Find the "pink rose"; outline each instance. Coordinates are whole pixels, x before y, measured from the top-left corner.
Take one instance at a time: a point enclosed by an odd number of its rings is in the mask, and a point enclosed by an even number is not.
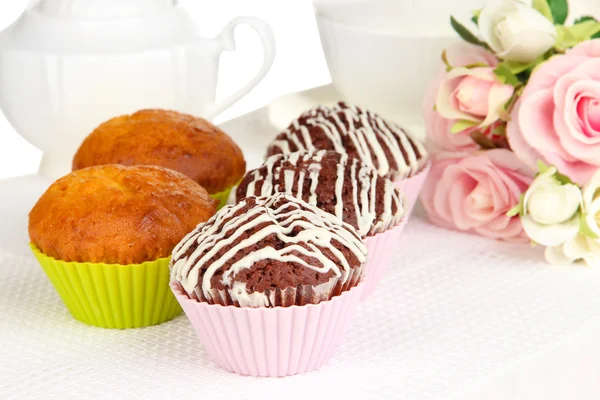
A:
[[[558,170],[580,184],[585,184],[600,166],[600,40],[591,40],[578,45],[565,55],[555,56],[542,65],[533,73],[525,90],[512,113],[512,119],[507,128],[507,135],[511,147],[520,159],[534,169],[538,160],[556,166]]]
[[[509,149],[494,149],[469,154],[463,153],[440,153],[432,157],[432,167],[421,193],[420,199],[431,221],[439,226],[478,234],[492,238],[515,242],[527,242],[527,237],[524,233],[519,217],[507,217],[507,212],[519,203],[520,194],[525,192],[533,180],[533,172],[521,162]]]
[[[448,74],[444,65],[438,73],[427,90],[423,106],[423,113],[425,122],[428,141],[431,147],[435,150],[437,149],[449,151],[473,151],[477,149],[477,145],[471,139],[470,134],[472,130],[459,132],[455,134],[451,133],[451,128],[458,120],[444,118],[434,108],[439,88],[446,79]],[[479,46],[471,45],[461,41],[449,47],[446,51],[447,59],[450,65],[457,67],[461,67],[478,64],[488,65],[494,67],[499,63],[496,57]]]
[[[501,112],[514,93],[514,86],[507,84],[503,84],[494,73],[494,69],[490,67],[482,67],[470,68],[458,67],[451,70],[448,74],[438,90],[436,102],[437,111],[443,118],[468,121],[478,128],[485,128],[499,120]]]

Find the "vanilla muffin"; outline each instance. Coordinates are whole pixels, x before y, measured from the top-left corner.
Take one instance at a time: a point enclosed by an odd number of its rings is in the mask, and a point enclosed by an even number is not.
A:
[[[428,154],[424,145],[405,129],[380,117],[376,114],[344,102],[340,102],[332,107],[321,106],[308,111],[292,122],[286,130],[278,135],[268,148],[267,156],[278,154],[287,154],[299,151],[331,150],[349,155],[376,169],[380,175],[395,181],[412,177],[424,169],[428,161]]]
[[[73,158],[73,171],[92,166],[107,164],[136,165],[155,165],[178,171],[195,181],[213,195],[229,190],[241,179],[245,172],[246,166],[242,151],[227,134],[207,120],[174,111],[156,109],[139,111],[133,114],[114,118],[100,125],[84,141]]]
[[[169,256],[175,245],[199,223],[208,220],[216,211],[215,202],[202,187],[182,174],[164,168],[151,166],[135,166],[106,165],[75,171],[53,183],[37,202],[29,214],[29,233],[31,241],[41,252],[56,259],[67,261],[125,264],[139,263]]]
[[[154,325],[170,320],[181,313],[181,308],[169,288],[169,268],[170,254],[177,243],[198,224],[210,218],[216,211],[216,203],[200,185],[180,173],[156,166],[123,166],[110,164],[75,171],[53,183],[37,202],[29,214],[29,232],[32,251],[68,309],[75,319],[96,327],[124,329]]]

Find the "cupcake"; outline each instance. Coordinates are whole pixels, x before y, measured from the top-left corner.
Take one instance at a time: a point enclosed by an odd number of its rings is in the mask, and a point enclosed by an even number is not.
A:
[[[267,155],[284,154],[307,150],[331,150],[349,155],[376,169],[380,175],[391,179],[402,189],[407,198],[408,215],[410,214],[429,169],[428,154],[424,145],[411,134],[396,124],[390,122],[371,112],[344,102],[340,102],[331,107],[320,106],[304,113],[297,119],[291,123],[288,129],[278,135],[268,148]]]
[[[347,154],[324,150],[291,153],[286,155],[275,155],[268,158],[261,167],[247,173],[235,191],[236,198],[241,199],[248,196],[268,196],[278,193],[287,193],[338,217],[345,222],[353,226],[362,237],[366,237],[366,244],[369,250],[366,268],[365,288],[363,296],[368,296],[374,289],[391,261],[393,250],[397,245],[405,220],[404,197],[392,181],[379,175],[375,169],[356,158],[351,158]]]
[[[216,203],[201,186],[180,173],[155,166],[135,166],[105,165],[75,171],[53,183],[36,203],[29,215],[29,235],[33,252],[74,318],[87,324],[108,328],[131,328],[157,324],[171,319],[180,313],[180,308],[169,290],[169,257],[176,244],[199,223],[208,220],[216,211]]]
[[[73,158],[73,170],[106,164],[137,165],[156,165],[177,171],[187,176],[205,188],[212,197],[218,199],[223,206],[231,189],[244,176],[246,165],[242,152],[229,136],[209,121],[189,115],[167,110],[142,110],[133,114],[114,118],[100,125],[84,141]]]
[[[354,312],[362,291],[361,274],[366,255],[366,248],[356,230],[336,217],[289,195],[280,193],[269,197],[249,197],[222,209],[206,223],[200,225],[180,242],[174,250],[171,265],[171,287],[211,357],[226,369],[240,374],[259,376],[279,376],[296,374],[317,368],[328,360],[343,334]]]

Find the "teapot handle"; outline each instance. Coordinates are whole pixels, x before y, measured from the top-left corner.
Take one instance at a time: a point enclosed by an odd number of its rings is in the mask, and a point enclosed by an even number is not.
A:
[[[228,23],[219,35],[218,39],[222,44],[222,51],[236,51],[234,32],[237,26],[241,24],[246,24],[255,30],[260,37],[263,45],[264,59],[263,64],[258,73],[250,82],[215,106],[208,113],[208,117],[212,119],[219,114],[246,95],[264,78],[272,66],[275,56],[275,41],[273,31],[268,23],[258,18],[252,17],[237,17]]]

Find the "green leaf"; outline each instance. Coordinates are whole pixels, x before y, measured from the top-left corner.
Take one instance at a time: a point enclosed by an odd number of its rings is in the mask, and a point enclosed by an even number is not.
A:
[[[588,20],[575,25],[570,27],[570,31],[576,36],[582,40],[580,41],[588,40],[600,32],[600,22],[593,20]]]
[[[467,129],[469,129],[473,127],[478,125],[478,123],[472,121],[464,120],[458,120],[451,128],[451,133],[454,134],[459,133]]]
[[[475,68],[485,68],[489,67],[489,65],[482,62],[479,62],[470,64],[464,66],[464,68],[470,69]]]
[[[554,47],[558,52],[563,52],[572,47],[573,47],[579,43],[578,39],[567,27],[563,26],[556,26],[557,38]]]
[[[520,217],[524,216],[524,200],[525,192],[520,195],[519,203],[517,205],[507,212],[507,216],[512,217],[516,216],[517,215],[522,216]]]
[[[568,0],[547,0],[550,9],[552,14],[554,23],[560,25],[564,24],[568,16],[569,12]]]
[[[584,41],[589,40],[594,36],[600,33],[600,22],[592,20],[587,20],[576,25],[570,26],[569,27],[558,25],[556,26],[557,38],[555,45],[555,49],[562,52]]]
[[[527,84],[529,79],[531,75],[533,70],[531,71],[527,70],[517,74],[518,79],[525,85]]]
[[[562,185],[571,184],[575,184],[569,177],[558,172],[557,172],[554,176],[557,181]]]
[[[520,85],[521,83],[517,76],[503,63],[497,66],[494,72],[495,74],[502,83],[507,84],[514,86]]]
[[[478,9],[473,11],[473,18],[472,16],[471,20],[475,25],[479,25],[478,24],[479,17],[481,13],[481,9]]]
[[[441,56],[442,60],[446,67],[446,72],[449,72],[453,68],[449,63],[448,59],[447,58],[447,51],[444,49]]]
[[[451,24],[453,28],[462,39],[469,43],[476,45],[487,47],[483,42],[478,39],[476,35],[469,31],[465,26],[460,23],[451,15]]]
[[[599,237],[598,236],[589,226],[586,219],[586,214],[582,214],[580,218],[580,233],[589,238],[594,239],[598,239]]]
[[[569,177],[563,174],[557,171],[553,176],[561,185],[572,184],[577,186]],[[546,165],[543,161],[539,160],[538,159],[537,164],[539,172],[538,175],[544,173],[549,170],[547,169],[553,168],[557,168],[554,166],[550,166]]]
[[[523,217],[525,216],[526,211],[524,202],[526,193],[522,193],[520,196],[520,199],[519,204],[521,204],[520,216]]]
[[[516,75],[528,69],[532,68],[535,64],[535,62],[533,63],[523,63],[511,61],[505,61],[503,64],[514,74]]]
[[[539,160],[537,162],[538,171],[540,172],[537,174],[542,174],[546,172],[550,167],[551,166],[546,165],[543,161]]]
[[[508,211],[506,215],[509,217],[513,217],[518,215],[521,214],[522,205],[520,204],[518,204],[510,210]]]
[[[507,113],[507,109],[508,101],[507,104],[505,104],[499,112],[499,119],[502,121],[506,122],[510,122],[512,119],[512,117],[508,111]]]
[[[496,126],[492,129],[491,134],[495,136],[506,136],[506,126],[505,124],[501,124]]]
[[[513,112],[512,111],[516,103],[520,97],[522,93],[522,88],[523,90],[524,86],[525,85],[515,86],[515,91],[513,95],[505,105],[504,108],[505,112],[509,114]]]
[[[596,21],[596,20],[594,17],[590,16],[582,16],[574,21],[573,25],[574,25],[591,20]]]
[[[533,0],[532,5],[534,9],[535,9],[547,18],[552,22],[555,23],[552,11],[550,6],[549,3],[550,0]]]
[[[598,20],[591,16],[585,16],[578,18],[574,23],[573,25],[576,25],[587,21],[591,21],[600,22]],[[590,38],[595,39],[596,39],[600,38],[600,33],[597,33]]]

